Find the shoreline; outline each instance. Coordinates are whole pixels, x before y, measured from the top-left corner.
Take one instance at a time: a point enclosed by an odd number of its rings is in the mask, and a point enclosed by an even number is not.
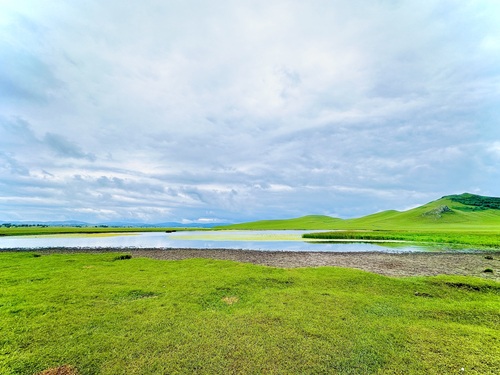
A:
[[[286,268],[313,267],[331,266],[358,269],[387,276],[399,277],[449,275],[475,276],[491,280],[500,281],[500,252],[483,251],[477,252],[402,252],[398,253],[370,252],[308,252],[219,249],[137,248],[42,248],[40,249],[1,249],[0,252],[35,252],[48,254],[59,253],[95,253],[116,252],[127,253],[135,257],[143,257],[161,260],[178,260],[198,258],[235,261],[273,267]],[[488,269],[494,272],[484,272]]]

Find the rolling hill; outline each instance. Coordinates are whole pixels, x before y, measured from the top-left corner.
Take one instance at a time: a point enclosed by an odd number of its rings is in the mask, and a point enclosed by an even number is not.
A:
[[[225,229],[247,229],[262,230],[295,229],[310,230],[314,229],[329,230],[341,229],[350,230],[461,230],[475,230],[500,231],[500,198],[483,196],[466,193],[458,195],[450,195],[409,210],[403,211],[390,210],[352,219],[342,219],[319,215],[311,215],[292,219],[276,220],[268,220],[237,224],[219,227]]]

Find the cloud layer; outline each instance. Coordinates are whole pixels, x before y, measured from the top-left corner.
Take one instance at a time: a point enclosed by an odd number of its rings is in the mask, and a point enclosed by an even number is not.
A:
[[[77,219],[90,221],[123,220],[157,221],[206,220],[241,221],[262,218],[290,217],[314,213],[351,217],[391,208],[404,209],[447,194],[469,192],[499,196],[500,128],[500,4],[495,1],[325,1],[215,1],[204,4],[193,1],[144,1],[124,4],[120,1],[3,1],[0,7],[0,220],[44,220]]]

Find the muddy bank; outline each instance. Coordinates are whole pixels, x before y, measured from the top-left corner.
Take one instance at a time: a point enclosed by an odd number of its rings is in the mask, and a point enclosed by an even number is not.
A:
[[[500,281],[500,252],[488,253],[383,253],[375,252],[341,253],[311,252],[263,251],[212,249],[208,250],[190,249],[149,249],[147,250],[131,250],[132,257],[146,257],[167,260],[177,260],[191,258],[204,258],[239,261],[269,266],[286,268],[305,267],[332,266],[354,268],[389,276],[431,276],[443,274],[477,276]],[[483,272],[489,268],[494,272]]]
[[[72,248],[32,249],[40,254],[55,253],[73,253],[77,252],[92,253],[113,252],[128,253],[135,257],[145,257],[163,260],[179,260],[193,258],[204,258],[244,262],[275,267],[290,268],[305,267],[333,266],[359,269],[388,276],[433,276],[443,274],[473,276],[500,281],[500,251],[491,252],[463,253],[458,252],[434,253],[417,252],[409,253],[353,252],[304,252],[210,249],[131,249],[109,248],[92,249]],[[494,272],[484,272],[489,270]]]

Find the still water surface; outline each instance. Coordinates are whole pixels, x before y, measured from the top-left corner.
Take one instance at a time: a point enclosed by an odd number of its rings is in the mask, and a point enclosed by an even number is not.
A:
[[[0,249],[32,249],[55,248],[117,248],[121,249],[134,248],[157,248],[161,249],[176,248],[221,249],[234,249],[272,251],[280,250],[285,251],[351,252],[365,252],[369,251],[392,252],[439,251],[435,246],[431,247],[410,245],[406,243],[373,243],[351,242],[347,243],[315,242],[305,242],[300,235],[313,231],[289,231],[198,231],[166,233],[162,232],[121,233],[101,235],[87,234],[55,235],[23,236],[12,236],[0,237]]]

